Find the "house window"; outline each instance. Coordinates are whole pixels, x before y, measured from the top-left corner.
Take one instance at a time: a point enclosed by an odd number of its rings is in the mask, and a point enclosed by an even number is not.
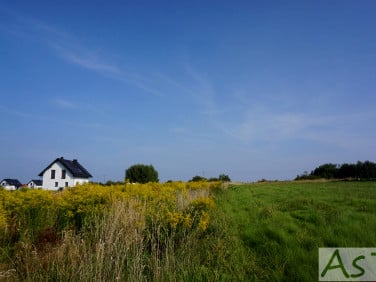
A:
[[[65,187],[68,187],[68,182],[65,182]]]
[[[58,187],[58,182],[55,182],[55,187]]]
[[[66,170],[62,170],[62,174],[61,178],[64,179],[66,178]]]
[[[51,170],[51,179],[55,179],[55,173],[56,171],[55,170]]]

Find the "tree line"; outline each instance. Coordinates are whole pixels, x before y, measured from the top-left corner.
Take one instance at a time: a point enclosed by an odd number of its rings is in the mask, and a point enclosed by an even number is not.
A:
[[[158,176],[158,172],[153,165],[136,164],[129,167],[125,172],[125,181],[133,183],[142,183],[155,182],[159,182]],[[200,176],[195,176],[188,182],[206,181],[211,182],[213,181],[230,182],[231,180],[229,176],[225,174],[221,174],[216,178],[210,178],[208,179],[204,177]],[[166,182],[173,182],[170,180]]]
[[[322,178],[329,179],[351,179],[372,180],[376,179],[376,163],[368,161],[363,162],[359,161],[356,163],[345,163],[340,165],[336,164],[329,163],[321,165],[316,168],[310,173],[306,172],[301,175],[298,175],[295,180],[314,179]]]

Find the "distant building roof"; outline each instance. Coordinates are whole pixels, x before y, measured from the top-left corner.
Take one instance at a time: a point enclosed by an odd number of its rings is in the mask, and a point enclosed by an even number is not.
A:
[[[10,186],[20,187],[23,185],[16,179],[4,179],[0,182],[6,181],[6,183]]]
[[[42,182],[43,184],[42,180],[31,180],[27,183],[30,184],[28,183],[32,182],[37,186],[42,186]]]
[[[92,176],[76,159],[72,160],[68,160],[61,157],[62,158],[58,158],[55,160],[40,173],[39,176],[43,176],[44,172],[50,168],[54,163],[58,162],[62,164],[73,176],[73,177],[82,178],[91,178]]]

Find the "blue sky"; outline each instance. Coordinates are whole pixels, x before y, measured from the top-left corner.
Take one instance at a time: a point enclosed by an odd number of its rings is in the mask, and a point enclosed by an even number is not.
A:
[[[292,179],[298,174],[327,162],[337,163],[376,160],[376,94],[376,1],[79,1],[11,1],[0,2],[0,157],[0,178],[18,178],[22,183],[34,178],[54,159],[61,156],[70,159],[77,158],[94,176],[94,181],[123,180],[125,168],[136,163],[153,164],[158,171],[161,180],[187,180],[196,175],[213,177],[226,172],[233,180],[250,181],[261,179]]]

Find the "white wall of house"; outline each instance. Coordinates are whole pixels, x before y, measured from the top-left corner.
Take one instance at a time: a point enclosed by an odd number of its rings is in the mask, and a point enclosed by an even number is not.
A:
[[[59,162],[55,162],[49,169],[44,172],[43,177],[43,188],[44,188],[48,190],[57,190],[62,189],[66,187],[69,187],[74,186],[78,184],[87,183],[89,179],[74,178],[72,174]],[[52,174],[53,169],[55,171],[54,176],[54,178]],[[65,170],[65,177],[64,179],[63,170]]]
[[[30,181],[27,186],[32,189],[38,188],[42,188],[42,186],[39,186],[34,183],[34,181]]]
[[[80,184],[88,183],[89,181],[88,179],[84,178],[74,178],[74,184],[73,186]]]
[[[74,181],[73,177],[60,162],[55,162],[49,169],[44,172],[43,177],[43,188],[47,189],[48,190],[57,190],[70,186],[74,186]],[[65,178],[63,178],[63,170],[67,171],[65,172]],[[52,171],[54,171],[54,176],[52,172]]]
[[[6,190],[16,190],[16,186],[12,185],[7,185],[9,184],[5,181],[2,181],[0,184],[0,186],[4,187]]]

